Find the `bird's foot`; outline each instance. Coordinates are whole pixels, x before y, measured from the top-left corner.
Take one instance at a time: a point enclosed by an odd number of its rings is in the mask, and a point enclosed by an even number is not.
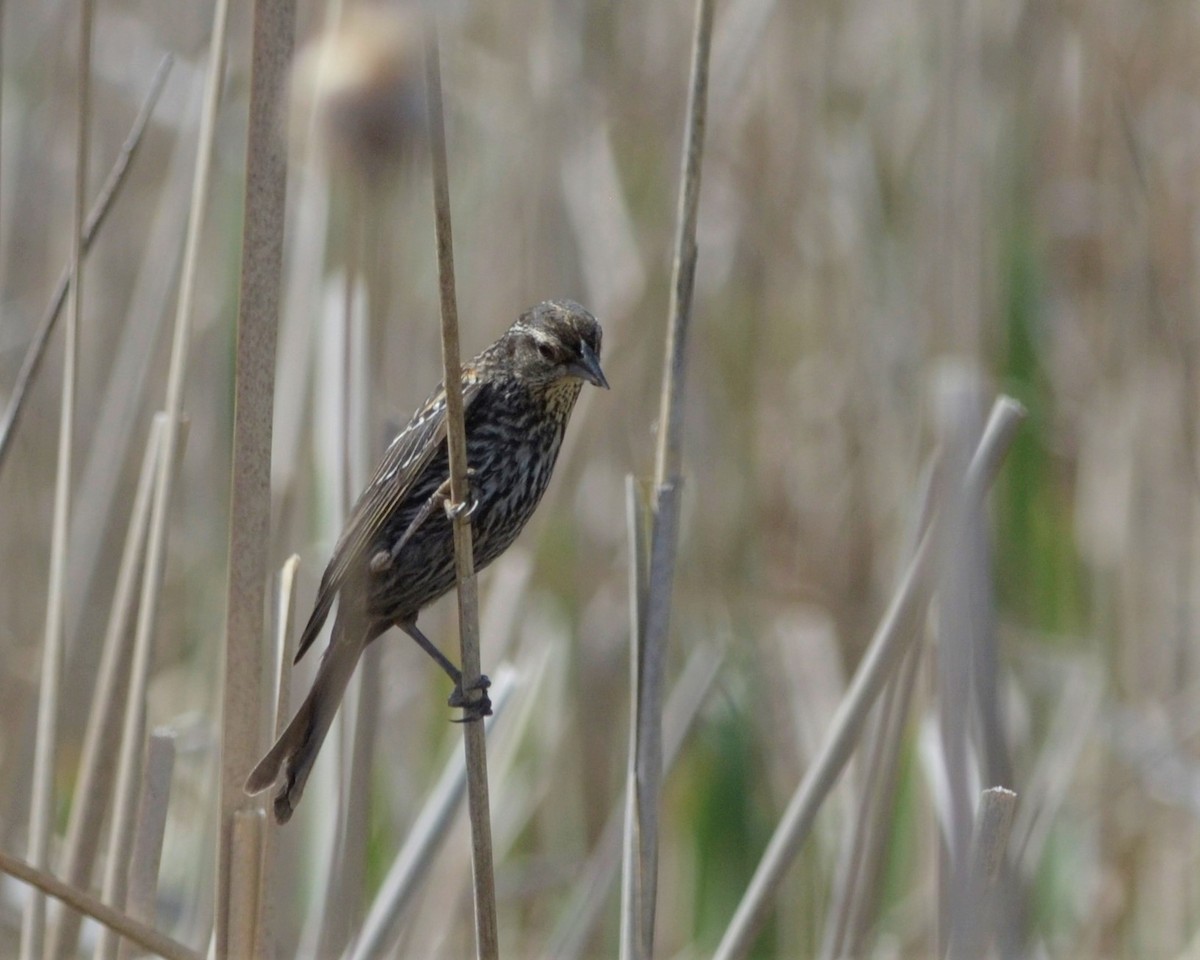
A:
[[[378,575],[391,568],[405,546],[416,532],[429,518],[439,504],[443,506],[447,516],[452,521],[465,511],[465,517],[473,516],[479,501],[472,499],[469,504],[452,503],[450,499],[450,479],[446,478],[435,490],[424,504],[400,538],[390,548],[377,551],[371,558],[368,565],[371,573]],[[476,473],[475,468],[468,468],[468,479]]]
[[[467,502],[454,503],[447,499],[444,504],[444,509],[448,518],[452,521],[460,517],[468,519],[475,513],[479,505],[479,500],[473,497]]]
[[[469,689],[473,692],[478,692],[479,696],[475,699],[468,699],[463,690],[460,678],[454,691],[447,701],[449,706],[463,709],[463,718],[451,721],[460,723],[476,721],[493,714],[491,701],[486,691],[491,685],[490,679],[485,675],[480,675],[475,684]]]

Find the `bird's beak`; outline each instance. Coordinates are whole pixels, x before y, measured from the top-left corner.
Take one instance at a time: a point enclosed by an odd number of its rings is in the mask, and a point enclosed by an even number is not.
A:
[[[581,346],[580,359],[568,365],[568,373],[601,388],[609,389],[609,384],[600,366],[599,359],[587,343],[583,342]]]

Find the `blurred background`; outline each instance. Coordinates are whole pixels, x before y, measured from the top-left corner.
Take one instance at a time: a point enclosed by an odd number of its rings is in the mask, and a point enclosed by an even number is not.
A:
[[[981,417],[998,391],[1019,398],[1030,414],[991,495],[972,616],[994,657],[982,672],[1018,805],[999,952],[1004,956],[1169,958],[1200,952],[1200,712],[1197,708],[1197,186],[1200,182],[1200,8],[1191,3],[893,0],[717,2],[686,405],[684,493],[668,680],[693,683],[692,722],[665,784],[657,940],[660,956],[704,956],[714,949],[792,792],[817,749],[911,551],[938,429],[938,383],[968,383]],[[579,921],[572,898],[624,793],[629,707],[629,573],[625,478],[652,475],[693,12],[687,3],[510,2],[447,4],[440,21],[463,354],[480,351],[527,307],[547,297],[575,297],[601,318],[609,392],[585,390],[544,505],[517,544],[481,578],[485,672],[514,663],[519,685],[495,730],[492,772],[503,951],[510,956],[614,956],[617,942],[617,885],[593,897],[594,923]],[[296,618],[304,620],[345,511],[391,436],[441,377],[429,166],[417,119],[401,111],[399,158],[380,167],[320,106],[321,80],[295,95],[274,425],[272,571],[298,553]],[[84,279],[55,826],[62,838],[137,476],[153,412],[162,408],[211,22],[209,5],[103,0],[94,25],[90,198],[114,161],[164,52],[176,58],[141,151],[87,261]],[[234,5],[183,401],[189,424],[174,497],[147,722],[172,732],[176,747],[157,905],[158,926],[199,949],[211,924],[221,642],[224,629],[233,372],[249,85],[250,5]],[[758,957],[928,957],[937,949],[946,824],[936,615],[921,622],[923,647],[886,790],[858,763],[842,779],[792,870]],[[368,653],[357,727],[332,737],[294,822],[281,832],[274,905],[279,956],[341,952],[326,917],[362,915],[458,740],[442,674],[396,631]],[[70,248],[79,18],[74,3],[13,0],[0,7],[0,396],[5,403]],[[0,477],[0,844],[24,850],[47,579],[62,362],[62,333],[54,337]],[[469,855],[461,813],[399,926],[398,955],[462,955],[470,949]],[[296,44],[332,30],[339,57],[422,101],[420,46],[381,12],[301,1]],[[844,865],[863,797],[886,800],[851,947],[831,931],[845,904]],[[355,807],[363,855],[332,884],[333,815],[354,742],[373,758]],[[454,602],[445,599],[421,618],[424,630],[458,658]],[[24,889],[0,883],[0,950],[12,950]],[[971,767],[996,770],[994,747],[971,720]],[[298,698],[313,674],[308,660],[291,677]]]

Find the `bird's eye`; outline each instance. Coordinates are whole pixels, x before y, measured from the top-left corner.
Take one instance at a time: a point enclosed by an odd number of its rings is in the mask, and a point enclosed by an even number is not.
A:
[[[555,352],[552,346],[548,344],[539,342],[537,345],[537,349],[542,358],[548,361],[555,361]]]

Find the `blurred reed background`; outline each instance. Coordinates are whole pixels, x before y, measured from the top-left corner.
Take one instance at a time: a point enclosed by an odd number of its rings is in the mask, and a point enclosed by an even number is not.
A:
[[[933,452],[961,468],[997,392],[1016,396],[1030,411],[980,520],[967,509],[939,540],[937,597],[886,703],[791,868],[753,955],[767,957],[930,957],[947,944],[961,911],[953,886],[980,788],[1001,785],[1018,793],[992,948],[1000,956],[1182,958],[1200,949],[1197,573],[1197,185],[1200,181],[1200,17],[1194,4],[720,0],[716,5],[684,440],[684,484],[667,679],[686,738],[664,783],[656,953],[705,957],[715,951],[791,794],[812,762],[917,540],[925,488],[949,511]],[[448,5],[441,26],[462,350],[472,355],[539,299],[574,296],[601,318],[610,393],[584,391],[550,492],[528,531],[481,580],[484,671],[515,665],[515,686],[490,738],[501,946],[504,956],[614,956],[619,936],[617,883],[580,886],[620,854],[604,827],[623,802],[629,714],[629,573],[624,478],[652,476],[692,25],[691,0],[633,4],[516,1]],[[300,1],[296,43],[332,30],[352,81],[402,93],[386,107],[401,125],[395,165],[320,114],[320,88],[293,100],[271,472],[271,610],[288,556],[298,553],[294,616],[304,619],[345,511],[390,437],[441,376],[429,163],[420,136],[421,45],[371,12]],[[163,409],[212,29],[210,5],[104,0],[94,9],[87,209],[119,152],[165,53],[175,60],[128,178],[86,259],[81,300],[61,681],[48,866],[59,873],[122,552],[154,413]],[[204,225],[200,232],[178,458],[147,692],[146,729],[162,733],[169,789],[156,900],[140,916],[198,951],[207,946],[213,915],[234,359],[250,78],[250,4],[232,7]],[[443,678],[405,637],[389,634],[367,655],[338,751],[326,749],[295,821],[270,839],[279,859],[266,914],[278,956],[342,954],[447,763],[460,752]],[[0,6],[0,397],[6,404],[71,247],[81,17],[76,3],[10,0]],[[0,847],[21,856],[27,850],[64,361],[61,321],[0,468]],[[460,956],[472,949],[469,849],[461,810],[377,955]],[[0,954],[15,956],[27,887],[0,883]],[[421,621],[456,656],[454,603],[445,600]],[[100,894],[106,862],[103,834],[82,886]],[[352,779],[349,840],[331,814]],[[306,661],[289,681],[299,695],[314,670]],[[273,675],[279,656],[264,636],[263,669]],[[85,924],[81,952],[92,954],[99,928]],[[268,746],[268,701],[256,750]]]

